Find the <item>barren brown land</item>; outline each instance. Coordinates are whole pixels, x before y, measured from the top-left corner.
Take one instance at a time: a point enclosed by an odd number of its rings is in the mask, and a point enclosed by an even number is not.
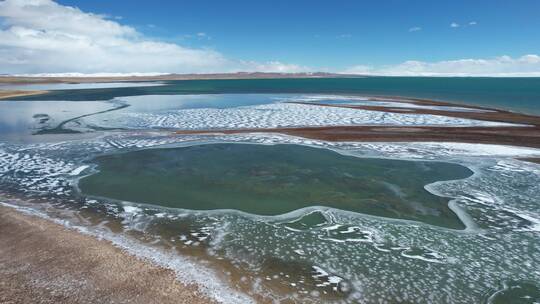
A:
[[[392,97],[392,101],[425,105],[464,107],[472,109],[487,110],[484,112],[464,112],[409,108],[403,108],[379,106],[347,105],[337,105],[315,104],[320,106],[341,107],[388,112],[414,114],[429,114],[472,119],[520,124],[525,126],[477,127],[416,126],[343,126],[254,129],[205,130],[176,131],[179,134],[189,134],[224,133],[228,134],[262,132],[279,133],[307,138],[331,141],[395,142],[424,142],[428,141],[441,142],[457,142],[511,145],[540,148],[540,117],[500,110],[476,107],[472,107],[449,103],[417,99],[403,99],[396,97]]]
[[[287,78],[339,78],[364,77],[360,75],[353,75],[326,73],[319,72],[315,73],[269,73],[255,72],[253,73],[243,72],[237,73],[226,73],[204,74],[167,74],[151,76],[121,76],[93,77],[95,76],[81,77],[70,76],[62,77],[36,77],[14,76],[0,76],[0,83],[11,84],[28,84],[51,83],[88,83],[111,82],[118,82],[127,81],[131,82],[144,81],[188,80],[201,80],[224,79],[264,79]]]
[[[195,286],[183,284],[177,280],[173,272],[153,265],[128,254],[109,243],[65,228],[47,220],[24,214],[10,208],[0,206],[0,303],[10,304],[21,303],[203,303],[214,303],[199,292]]]
[[[39,91],[34,91],[14,90],[0,90],[0,99],[5,99],[13,97],[27,96],[32,95],[38,95],[42,94],[47,93],[47,91],[37,90]]]

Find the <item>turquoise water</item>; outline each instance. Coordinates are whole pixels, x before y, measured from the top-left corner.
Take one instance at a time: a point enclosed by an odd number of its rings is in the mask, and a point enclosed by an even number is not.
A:
[[[246,80],[206,80],[168,81],[162,86],[123,88],[114,88],[54,91],[46,95],[22,97],[15,99],[34,100],[108,100],[115,97],[156,94],[160,95],[185,94],[247,93],[329,93],[379,95],[413,97],[499,108],[531,114],[540,115],[540,78],[446,78],[424,77],[368,77],[364,78],[325,78],[303,79],[268,79]]]
[[[456,215],[448,207],[448,200],[430,193],[424,189],[425,185],[438,181],[460,179],[470,176],[472,172],[467,168],[454,164],[430,162],[412,162],[376,159],[360,159],[356,157],[342,155],[329,150],[292,145],[273,145],[210,144],[172,149],[153,149],[121,154],[107,155],[96,159],[99,173],[83,178],[78,185],[85,194],[183,209],[202,210],[233,209],[259,215],[278,215],[313,206],[321,206],[392,218],[415,220],[455,229],[464,229],[463,225]]]

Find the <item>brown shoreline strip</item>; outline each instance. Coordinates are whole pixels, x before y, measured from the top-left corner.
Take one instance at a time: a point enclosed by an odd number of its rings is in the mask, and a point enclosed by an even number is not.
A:
[[[158,267],[128,254],[106,241],[96,239],[40,218],[24,214],[10,208],[0,206],[0,303],[132,303],[215,303],[198,292],[196,286],[183,284],[177,281],[173,271]]]
[[[175,134],[213,134],[217,133],[226,134],[253,133],[278,133],[312,139],[331,141],[387,142],[452,142],[497,144],[540,148],[540,128],[536,127],[440,127],[418,126],[337,126],[335,127],[311,127],[289,128],[255,129],[213,130],[194,130],[176,131]]]
[[[378,126],[370,125],[346,126],[300,127],[255,129],[197,130],[181,130],[174,133],[179,134],[212,134],[219,133],[226,134],[249,133],[278,133],[312,139],[331,141],[387,142],[452,142],[497,144],[540,148],[540,117],[501,110],[420,99],[408,99],[397,97],[390,97],[382,99],[381,97],[371,97],[372,101],[391,101],[421,105],[444,106],[453,106],[481,110],[486,112],[452,111],[412,108],[402,108],[379,106],[349,105],[323,104],[318,103],[292,102],[294,103],[321,106],[347,108],[394,113],[430,115],[439,115],[451,117],[517,124],[517,126],[465,127],[445,126],[396,126],[382,125]]]
[[[244,79],[262,79],[319,78],[363,78],[366,76],[351,74],[339,74],[322,72],[308,73],[289,73],[267,72],[239,72],[235,73],[220,73],[198,74],[171,74],[132,76],[40,76],[0,76],[0,83],[15,84],[33,84],[56,83],[83,83],[106,82],[133,82],[156,81],[179,80],[199,80]]]
[[[33,91],[13,90],[0,90],[0,100],[2,99],[6,99],[14,97],[28,96],[35,95],[39,95],[47,93],[48,91],[39,90]]]

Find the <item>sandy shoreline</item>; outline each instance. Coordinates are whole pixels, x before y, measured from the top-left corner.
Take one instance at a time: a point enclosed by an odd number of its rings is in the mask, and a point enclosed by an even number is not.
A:
[[[24,214],[11,208],[0,206],[0,271],[0,303],[159,303],[215,303],[198,291],[196,286],[183,284],[177,280],[173,271],[158,267],[128,254],[106,241],[93,238],[38,217]]]
[[[26,90],[0,90],[0,100],[15,97],[28,96],[35,95],[39,95],[47,93],[49,91],[37,90],[32,90],[34,91]]]

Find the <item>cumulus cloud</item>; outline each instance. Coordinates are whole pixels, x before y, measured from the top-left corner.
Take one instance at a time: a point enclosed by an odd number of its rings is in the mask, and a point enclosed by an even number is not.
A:
[[[146,37],[132,27],[120,24],[118,19],[82,11],[78,8],[61,5],[51,0],[0,0],[0,70],[4,73],[63,73],[68,72],[91,73],[105,73],[109,72],[120,73],[145,72],[178,73],[190,73],[250,71],[261,68],[289,72],[288,67],[295,71],[304,69],[303,67],[275,62],[264,63],[248,62],[230,59],[215,50],[204,48],[189,48],[176,44],[157,41]],[[196,37],[210,39],[207,35],[201,32]]]
[[[397,65],[377,67],[362,65],[354,66],[345,70],[344,73],[355,74],[390,76],[489,76],[512,77],[523,77],[532,76],[536,77],[540,76],[540,55],[530,54],[515,58],[508,56],[503,56],[487,59],[464,59],[434,62],[414,61],[407,61]]]
[[[420,27],[417,26],[413,27],[409,28],[409,30],[407,31],[412,32],[420,31],[423,29]]]
[[[460,25],[458,23],[454,22],[453,21],[450,25],[451,28],[458,28]]]

